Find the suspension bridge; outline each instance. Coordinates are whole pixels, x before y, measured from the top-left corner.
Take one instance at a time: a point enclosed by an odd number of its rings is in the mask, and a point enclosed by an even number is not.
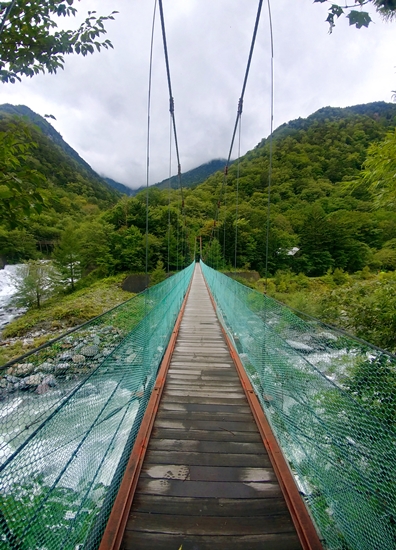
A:
[[[0,550],[240,550],[396,550],[395,408],[396,356],[301,314],[195,260],[187,267],[104,314],[0,368]],[[260,1],[222,188],[213,225],[212,237],[216,237],[216,226],[234,142],[242,113],[243,99],[262,5]],[[170,101],[181,193],[181,172],[162,5],[159,1]],[[270,200],[271,160],[268,193]],[[273,115],[271,95],[271,137]]]
[[[394,377],[396,359],[387,353],[307,317],[303,319],[279,303],[204,265],[196,263],[99,317],[24,357],[2,367],[0,413],[0,548],[16,550],[45,549],[185,549],[342,549],[364,550],[396,548],[395,455],[396,435],[387,392]]]

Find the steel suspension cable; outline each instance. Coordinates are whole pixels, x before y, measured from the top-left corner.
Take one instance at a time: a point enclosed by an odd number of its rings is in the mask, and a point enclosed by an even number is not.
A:
[[[268,280],[268,267],[269,245],[270,218],[271,208],[271,195],[272,173],[273,151],[273,131],[274,109],[274,46],[273,33],[272,18],[270,0],[267,1],[269,20],[270,34],[271,56],[270,93],[270,125],[269,148],[269,159],[268,182],[267,220],[266,239],[265,279],[265,292],[267,292]]]
[[[239,188],[240,166],[241,142],[241,136],[242,118],[240,117],[239,127],[238,142],[238,160],[237,167],[236,190],[236,204],[235,227],[235,243],[234,264],[235,272],[237,265],[237,255],[238,233],[239,199]]]
[[[239,120],[242,114],[244,97],[252,58],[256,39],[258,27],[260,19],[261,12],[263,0],[259,0],[259,3],[255,23],[249,54],[248,60],[243,83],[241,95],[238,104],[237,115],[232,136],[230,148],[228,157],[227,162],[227,167],[231,157],[235,139],[236,134],[238,126]]]
[[[232,135],[230,147],[224,172],[223,183],[220,192],[220,196],[217,205],[215,215],[214,225],[211,238],[213,237],[214,231],[218,217],[222,198],[226,184],[229,166],[239,122],[242,114],[244,97],[252,59],[261,13],[263,0],[259,0],[253,33],[251,43],[248,59],[243,82],[241,94],[238,103],[237,114]]]
[[[148,243],[149,221],[149,192],[150,170],[150,139],[151,119],[150,121],[151,113],[151,100],[152,78],[153,54],[154,36],[155,22],[156,16],[157,0],[155,0],[153,13],[152,24],[150,48],[149,74],[148,89],[147,121],[147,140],[146,149],[147,153],[146,170],[146,232],[145,241],[146,255],[145,264],[146,284],[146,288],[148,288]]]
[[[184,199],[181,175],[181,167],[179,149],[177,136],[176,123],[174,109],[174,99],[172,89],[167,43],[163,7],[162,0],[158,0],[160,14],[163,43],[167,77],[169,96],[169,110],[171,114],[175,145],[178,169],[178,179],[181,196],[182,206],[181,204],[182,214],[182,232],[181,236],[182,254],[183,256],[183,247],[184,239],[183,241],[184,221]]]
[[[170,245],[171,223],[171,216],[170,212],[171,200],[171,188],[172,166],[172,122],[170,116],[169,139],[169,161],[168,184],[168,243],[167,272],[168,276],[170,272]]]

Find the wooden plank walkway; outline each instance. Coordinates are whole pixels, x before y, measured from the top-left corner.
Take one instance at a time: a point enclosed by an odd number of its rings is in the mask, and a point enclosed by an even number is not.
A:
[[[164,391],[141,473],[121,546],[122,550],[243,550],[300,550],[301,546],[280,488],[258,431],[207,291],[198,263],[172,359]]]

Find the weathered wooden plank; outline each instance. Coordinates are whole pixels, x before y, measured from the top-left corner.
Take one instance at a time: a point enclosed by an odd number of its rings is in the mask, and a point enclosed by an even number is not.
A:
[[[215,363],[211,362],[212,361],[207,362],[191,361],[187,358],[183,361],[179,361],[174,364],[172,362],[172,371],[170,372],[175,372],[179,369],[188,369],[191,373],[197,370],[202,371],[206,371],[213,372],[213,374],[221,374],[221,369],[225,369],[229,372],[235,372],[235,367],[231,361],[232,360]]]
[[[154,479],[140,478],[137,489],[140,494],[153,494],[167,496],[177,496],[199,498],[204,497],[211,498],[239,498],[243,499],[256,498],[269,498],[280,497],[282,494],[278,483],[256,482],[249,482],[245,483],[235,482],[220,482],[188,481],[169,479]]]
[[[290,533],[280,535],[278,534],[267,534],[236,536],[235,535],[229,536],[196,536],[177,534],[166,534],[148,533],[126,530],[122,550],[177,550],[181,548],[184,550],[301,550],[301,546],[298,539],[297,535]]]
[[[225,382],[232,382],[239,381],[235,374],[231,372],[223,372],[210,375],[206,375],[205,371],[200,371],[193,373],[187,371],[183,372],[174,372],[167,377],[167,383],[175,381],[182,381],[188,383],[188,381],[199,381],[200,383],[204,382],[207,385]]]
[[[195,481],[214,481],[225,482],[230,481],[234,482],[239,481],[242,483],[249,482],[276,482],[276,478],[272,468],[257,468],[213,466],[167,465],[161,464],[157,465],[146,465],[142,468],[141,477],[160,479],[178,479],[184,481],[188,480]]]
[[[192,380],[170,379],[166,384],[168,389],[185,389],[187,386],[195,390],[201,390],[205,391],[208,387],[208,382],[200,379]],[[240,391],[240,384],[237,379],[230,379],[228,378],[223,380],[218,380],[216,385],[219,389],[229,391]]]
[[[236,398],[226,398],[214,396],[206,397],[190,395],[189,396],[183,395],[176,395],[172,396],[167,396],[166,402],[179,403],[198,403],[216,405],[216,404],[223,405],[241,405],[246,404],[246,399]]]
[[[190,355],[184,354],[186,353],[175,352],[174,356],[176,361],[182,361],[187,362],[193,365],[196,364],[203,363],[205,366],[209,362],[213,364],[222,364],[226,363],[229,359],[229,353],[223,352],[217,354],[213,354],[207,355],[201,351],[201,353],[197,353]]]
[[[248,414],[240,414],[236,412],[218,412],[215,416],[213,412],[197,411],[184,411],[164,410],[160,410],[157,415],[157,419],[163,419],[188,420],[194,421],[199,420],[205,420],[218,422],[224,420],[230,422],[248,422],[253,420],[253,415],[249,416]]]
[[[206,534],[228,536],[226,535],[243,535],[276,534],[293,532],[294,528],[290,519],[285,514],[273,515],[265,517],[256,516],[252,517],[243,516],[238,518],[234,518],[231,521],[224,517],[206,516],[201,517],[193,516],[178,516],[162,514],[150,514],[135,512],[130,516],[127,526],[127,530],[134,530],[146,532],[156,532],[172,534],[179,534],[182,528],[183,534],[188,535],[207,535]]]
[[[176,497],[168,496],[165,500],[162,496],[154,495],[144,495],[138,494],[134,502],[134,511],[157,514],[162,513],[170,515],[188,515],[228,517],[257,516],[271,514],[279,514],[288,510],[283,497],[250,499],[247,501],[243,499],[205,498],[196,499],[189,497]]]
[[[238,391],[227,392],[223,392],[220,388],[215,390],[210,389],[206,390],[189,390],[191,391],[180,389],[169,389],[165,388],[164,393],[164,397],[171,396],[169,397],[176,396],[213,397],[220,397],[224,399],[228,398],[235,399],[242,399],[244,402],[246,399],[245,395],[242,390]]]
[[[194,346],[194,349],[188,350],[187,346],[176,346],[174,356],[176,360],[181,357],[187,357],[191,360],[198,360],[201,356],[205,362],[209,356],[212,360],[217,359],[219,363],[219,358],[224,358],[226,361],[229,357],[229,353],[228,349],[224,346],[218,346],[208,349],[207,349],[201,345],[199,346]]]
[[[187,419],[183,420],[161,419],[157,419],[155,423],[155,427],[164,428],[192,430],[221,431],[226,431],[232,433],[240,431],[247,432],[258,432],[256,425],[251,422],[231,422],[219,420],[191,420]]]
[[[224,454],[233,453],[252,454],[256,455],[261,454],[267,454],[263,446],[257,443],[247,443],[228,441],[228,442],[189,440],[168,440],[151,439],[150,444],[150,449],[154,450],[171,451],[210,453],[220,453]]]
[[[261,443],[261,438],[259,432],[233,432],[224,429],[211,431],[205,430],[197,430],[189,429],[191,430],[167,428],[161,428],[154,426],[152,437],[160,439],[179,439],[181,438],[186,439],[208,441],[225,441],[254,442]]]
[[[149,448],[145,459],[145,463],[166,464],[170,463],[175,464],[187,464],[191,465],[224,466],[224,455],[218,453],[184,452],[172,450],[165,453],[163,450],[152,450]],[[267,454],[251,454],[247,455],[238,453],[229,453],[226,458],[228,466],[263,467],[270,467],[270,461]]]
[[[166,385],[166,389],[170,391],[189,391],[189,393],[194,392],[208,392],[208,385],[202,382],[192,382],[183,384],[178,381],[169,381]],[[218,392],[218,391],[230,393],[236,393],[242,392],[241,387],[235,381],[230,383],[224,382],[219,383],[214,391]]]
[[[181,411],[188,412],[197,411],[215,413],[219,414],[224,413],[230,413],[243,414],[251,416],[251,411],[248,405],[242,403],[238,405],[204,404],[205,403],[183,403],[165,402],[161,402],[161,411]]]
[[[236,374],[234,369],[230,366],[226,368],[213,368],[212,366],[208,367],[191,366],[185,365],[185,366],[172,369],[171,376],[175,376],[182,377],[185,375],[204,377],[213,377],[216,381],[224,378],[226,379],[230,378],[234,379]]]

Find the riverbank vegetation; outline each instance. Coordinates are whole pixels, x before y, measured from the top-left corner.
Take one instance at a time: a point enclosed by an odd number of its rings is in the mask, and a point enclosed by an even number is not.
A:
[[[319,319],[324,322],[346,331],[375,345],[394,353],[396,352],[396,271],[373,273],[367,267],[351,275],[338,269],[321,277],[308,277],[303,274],[296,275],[289,271],[278,271],[274,277],[269,279],[267,286],[267,294],[284,303],[295,310]],[[266,282],[262,279],[255,285],[258,290],[264,290]]]

